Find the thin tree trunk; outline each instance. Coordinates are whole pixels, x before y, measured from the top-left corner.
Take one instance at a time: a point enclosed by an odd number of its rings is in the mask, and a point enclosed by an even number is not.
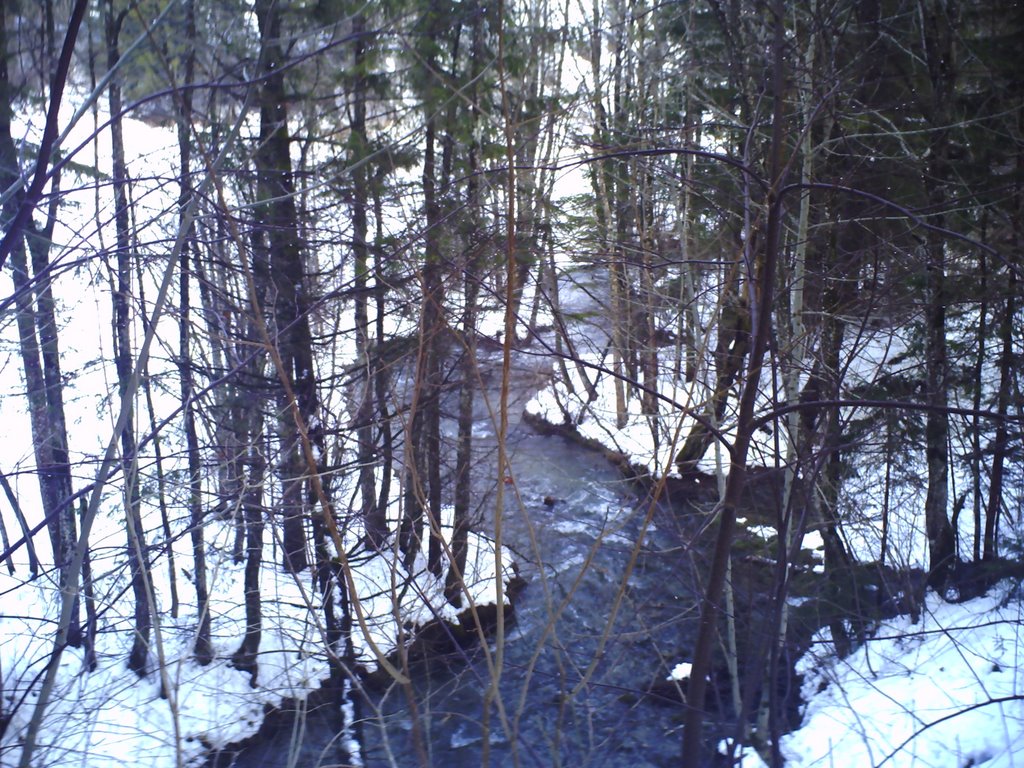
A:
[[[163,545],[167,560],[169,589],[171,602],[170,609],[171,617],[178,618],[179,603],[173,543],[174,539],[169,516],[167,501],[168,492],[164,462],[162,443],[158,429],[158,421],[152,393],[151,377],[147,366],[143,372],[142,383],[152,437],[155,470],[157,479],[157,498],[164,541]],[[143,285],[143,275],[141,264],[136,263],[136,277],[139,288],[139,306],[144,332],[148,332],[147,306]]]
[[[623,324],[623,303],[616,249],[613,245],[611,236],[614,184],[610,160],[598,160],[592,165],[592,184],[597,202],[594,210],[600,247],[600,257],[608,262],[612,366],[617,428],[625,427],[627,414],[626,405],[625,373],[623,365],[623,349],[625,342]],[[598,0],[594,0],[592,8],[590,51],[590,62],[593,80],[594,144],[601,153],[610,141],[607,111],[604,106],[602,60],[604,41],[601,29],[601,6]]]
[[[948,515],[949,457],[948,453],[949,433],[948,397],[949,381],[946,334],[946,305],[947,301],[945,241],[937,229],[929,229],[925,243],[926,269],[925,352],[926,405],[925,450],[928,475],[925,509],[925,524],[929,553],[929,585],[941,588],[956,559],[955,536]],[[924,181],[931,210],[937,212],[932,222],[939,227],[943,225],[947,200],[943,186],[950,172],[948,156],[950,109],[956,75],[955,46],[955,30],[946,8],[925,8],[923,1],[919,10],[928,28],[923,33],[932,85],[931,121],[934,132]]]
[[[441,388],[441,358],[443,354],[444,335],[443,300],[444,294],[441,276],[440,238],[437,231],[441,223],[440,206],[428,202],[428,229],[432,234],[427,239],[426,263],[424,267],[425,298],[424,307],[424,330],[427,346],[424,409],[424,450],[422,454],[426,472],[420,477],[427,482],[427,509],[431,533],[428,549],[428,568],[436,576],[441,576],[443,568],[441,538],[441,442],[440,438]]]
[[[258,653],[261,640],[262,623],[260,577],[262,566],[263,536],[263,486],[265,467],[261,446],[262,438],[262,420],[258,409],[250,409],[250,420],[248,432],[248,475],[240,501],[244,516],[245,542],[245,564],[243,580],[246,628],[241,645],[232,656],[232,664],[237,668],[250,673],[250,684],[256,688],[258,673]]]
[[[30,528],[28,524],[17,497],[5,474],[0,470],[0,483],[11,506],[25,542],[29,563],[29,572],[32,579],[38,576],[40,565]]]
[[[431,113],[426,116],[422,178],[425,221],[423,265],[420,274],[423,297],[420,321],[420,347],[416,367],[410,431],[407,435],[405,451],[407,482],[402,547],[407,565],[411,565],[421,541],[424,522],[429,526],[428,569],[439,577],[443,571],[440,525],[441,521],[440,440],[441,357],[443,353],[443,312],[444,292],[441,273],[443,239],[441,235],[442,213],[439,187],[444,187],[444,162],[440,171],[441,181],[439,185],[437,117]],[[429,37],[440,35],[438,12],[431,8]],[[437,71],[435,55],[427,56],[427,70]],[[435,107],[429,100],[426,107],[429,112]]]
[[[758,259],[755,287],[757,304],[753,309],[752,349],[740,399],[736,433],[725,494],[719,506],[719,527],[705,593],[701,601],[701,613],[687,697],[688,708],[684,721],[682,762],[685,768],[695,768],[702,764],[704,707],[708,676],[711,671],[711,653],[717,631],[718,609],[730,556],[737,508],[746,478],[746,460],[755,425],[754,414],[764,356],[771,334],[771,317],[782,224],[782,203],[775,195],[781,184],[784,171],[783,155],[784,117],[783,95],[785,79],[784,56],[784,6],[781,0],[774,0],[771,9],[774,24],[772,89],[774,93],[770,164],[771,185],[766,200],[767,217],[763,255]]]
[[[982,427],[980,414],[982,405],[984,366],[987,353],[988,269],[985,249],[979,249],[979,293],[981,298],[978,314],[977,345],[978,347],[974,373],[973,407],[974,411],[971,428],[971,459],[973,523],[974,534],[972,555],[974,561],[980,561],[982,554],[982,543],[984,535],[982,515],[982,497],[981,472],[982,458],[981,433]]]
[[[471,80],[474,84],[471,95],[471,134],[473,138],[469,150],[466,202],[469,234],[463,271],[463,306],[461,376],[459,393],[453,524],[450,546],[452,560],[446,576],[445,597],[454,607],[461,607],[468,548],[469,516],[472,499],[472,459],[474,404],[477,385],[476,352],[480,252],[484,246],[484,239],[479,234],[482,230],[482,192],[479,174],[481,163],[478,135],[480,117],[478,105],[479,89],[477,85],[484,62],[484,44],[483,13],[477,13],[473,25],[471,59]]]
[[[887,419],[885,426],[884,458],[885,468],[883,494],[882,517],[879,562],[880,567],[884,569],[888,554],[889,527],[890,519],[891,475],[891,469],[893,458],[893,441],[891,420]]]
[[[381,457],[381,483],[375,506],[375,513],[379,520],[375,525],[386,530],[388,526],[388,511],[390,503],[390,492],[394,462],[394,439],[391,418],[389,410],[389,368],[379,356],[381,347],[378,347],[373,384],[375,407],[380,431]],[[374,188],[373,196],[376,227],[375,243],[378,250],[375,254],[374,267],[376,324],[375,328],[376,338],[380,341],[385,338],[386,297],[387,283],[385,276],[385,266],[380,249],[384,240],[382,202],[378,184]]]
[[[181,250],[179,272],[179,348],[178,365],[188,467],[189,509],[189,530],[192,547],[198,623],[194,648],[196,660],[201,666],[210,663],[214,655],[211,636],[211,624],[205,555],[202,469],[198,436],[195,420],[194,389],[190,342],[191,322],[191,284],[190,259],[195,248],[195,237],[190,227]],[[185,213],[193,196],[191,168],[192,91],[190,87],[194,77],[196,26],[194,0],[188,0],[186,4],[186,38],[189,43],[185,61],[184,88],[180,95],[178,135],[180,170],[179,185],[179,226],[186,226]]]
[[[129,389],[132,371],[131,330],[131,254],[127,187],[128,182],[123,139],[121,90],[116,77],[108,85],[109,110],[111,117],[112,164],[116,241],[116,286],[112,295],[113,307],[115,363],[120,397],[124,397]],[[129,668],[141,677],[146,676],[152,619],[144,570],[146,566],[144,535],[140,506],[141,498],[137,475],[137,463],[133,416],[129,414],[120,435],[125,491],[127,550],[135,608],[133,643],[128,662]],[[107,0],[105,16],[108,69],[114,70],[120,57],[118,39],[125,12],[115,16],[113,0]]]
[[[354,305],[356,340],[356,359],[361,371],[355,384],[357,405],[355,419],[361,512],[365,519],[367,535],[372,547],[383,547],[387,536],[386,511],[377,508],[373,424],[375,367],[381,364],[379,360],[373,362],[370,351],[369,292],[368,287],[370,270],[369,263],[368,230],[369,182],[366,158],[369,148],[366,126],[367,97],[365,28],[366,20],[361,11],[352,18],[353,70],[356,74],[352,90],[351,151],[348,161],[355,166],[352,171],[352,194],[350,204],[352,219],[352,243],[354,278]]]
[[[999,336],[1002,347],[999,365],[999,383],[996,406],[997,413],[996,430],[993,443],[993,458],[985,520],[983,559],[994,560],[998,555],[998,525],[1003,506],[1003,493],[1005,465],[1009,447],[1009,434],[1007,419],[1011,402],[1011,387],[1015,385],[1014,366],[1015,357],[1014,344],[1014,320],[1017,309],[1017,294],[1019,287],[1020,256],[1024,249],[1024,184],[1021,180],[1024,176],[1024,154],[1019,145],[1015,158],[1017,171],[1011,214],[1011,241],[1007,250],[1012,255],[1007,265],[1008,276],[1004,309],[999,328]],[[1018,113],[1017,126],[1018,136],[1024,129],[1024,113]],[[1018,389],[1017,396],[1019,415],[1024,404]],[[1019,419],[1019,423],[1024,424],[1024,419]]]
[[[1000,323],[999,335],[1002,348],[999,366],[1000,375],[996,407],[997,415],[990,478],[989,493],[985,521],[983,559],[994,560],[998,555],[998,521],[1003,505],[1005,466],[1009,445],[1009,433],[1007,427],[1007,418],[1010,400],[1010,387],[1013,376],[1014,351],[1013,346],[1013,327],[1015,311],[1015,296],[1017,289],[1017,279],[1016,264],[1010,263],[1009,273],[1004,313]]]
[[[28,547],[30,575],[33,580],[38,574],[38,560],[35,553],[31,537],[17,498],[5,475],[0,471],[0,483],[22,529]],[[7,566],[10,574],[14,574],[16,570],[11,545],[6,526],[1,515],[0,518],[0,536],[2,536],[3,558],[7,560]]]
[[[85,666],[90,672],[97,668],[96,642],[96,636],[98,629],[98,614],[96,604],[90,552],[86,545],[83,552],[81,582],[85,599],[86,615],[86,624],[84,630]],[[79,511],[79,519],[84,519],[87,511],[86,497],[84,495],[80,498]]]
[[[16,318],[40,493],[54,560],[61,572],[60,583],[65,584],[67,566],[71,560],[77,541],[63,401],[63,383],[61,375],[56,320],[50,285],[48,255],[50,236],[56,218],[59,195],[54,193],[48,211],[46,229],[39,233],[30,218],[20,235],[9,241],[12,280],[15,293]],[[9,76],[6,13],[0,8],[0,189],[8,189],[17,182],[20,172],[11,126],[13,92]],[[15,221],[25,202],[23,192],[8,198],[2,212],[5,228],[14,231]],[[82,642],[77,608],[68,631],[69,643],[76,646]],[[34,281],[30,278],[26,248],[26,236],[32,260]],[[30,541],[30,561],[37,563],[34,547]]]
[[[929,233],[927,274],[929,287],[926,326],[926,401],[929,407],[926,417],[926,453],[928,477],[925,511],[926,532],[929,549],[929,584],[940,587],[955,558],[955,545],[953,532],[948,517],[948,483],[949,479],[948,456],[949,423],[948,412],[948,367],[946,347],[946,303],[944,245],[936,234]]]

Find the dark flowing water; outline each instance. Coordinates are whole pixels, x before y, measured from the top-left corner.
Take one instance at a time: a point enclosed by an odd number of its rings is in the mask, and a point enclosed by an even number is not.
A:
[[[518,496],[508,485],[504,519],[505,542],[514,550],[527,586],[516,601],[515,624],[507,631],[500,695],[505,715],[493,708],[488,726],[492,766],[653,766],[667,764],[679,754],[680,704],[647,696],[648,687],[682,657],[695,618],[692,580],[674,530],[663,530],[666,512],[660,509],[648,526],[629,578],[625,578],[648,509],[612,465],[601,456],[557,435],[540,435],[521,422],[510,432],[509,447]],[[484,693],[490,680],[485,656],[479,649],[471,658],[421,664],[415,682],[420,731],[432,766],[480,766],[482,756]],[[385,765],[389,748],[400,766],[416,764],[411,715],[401,690],[379,697],[380,712],[367,719],[364,729],[367,765]],[[609,622],[617,601],[617,619]]]
[[[492,706],[489,725],[491,766],[621,766],[631,768],[670,765],[680,756],[682,707],[665,677],[676,662],[686,659],[696,626],[696,591],[690,554],[681,544],[702,517],[662,508],[653,509],[603,456],[557,434],[540,434],[519,417],[547,364],[525,350],[514,358],[512,420],[508,444],[516,485],[505,485],[504,536],[527,583],[515,603],[515,618],[506,632],[500,690],[501,709]],[[413,767],[423,762],[414,740],[419,739],[429,765],[456,768],[482,765],[484,693],[490,681],[484,650],[476,647],[463,653],[421,661],[414,668],[415,708],[400,687],[368,689],[369,701],[360,705],[364,765]],[[338,717],[322,712],[286,727],[237,758],[239,767],[338,765]],[[493,527],[495,471],[481,471],[480,489],[484,531]],[[493,427],[482,403],[476,433],[482,464],[493,463]]]
[[[644,768],[673,765],[680,756],[683,706],[666,676],[676,662],[688,660],[697,623],[696,553],[687,545],[705,518],[676,500],[675,508],[652,507],[605,457],[558,434],[541,434],[521,420],[523,409],[551,371],[551,359],[539,341],[513,356],[508,447],[515,485],[505,485],[504,542],[514,553],[526,586],[515,601],[515,620],[507,627],[498,706],[491,707],[486,728],[489,747],[485,751],[484,696],[491,679],[483,648],[419,662],[413,670],[414,701],[411,705],[402,687],[370,688],[359,709],[363,764],[370,767],[431,765],[458,768],[481,765],[486,751],[492,766]],[[336,713],[319,713],[282,729],[237,758],[242,767],[341,765],[337,743],[340,721]],[[483,531],[494,530],[496,477],[494,427],[482,396],[477,403],[475,446],[479,459],[477,492]],[[497,409],[500,356],[482,354],[481,368],[495,379],[487,384],[487,400]],[[593,329],[579,338],[586,342],[601,333]],[[453,435],[453,422],[444,426]]]

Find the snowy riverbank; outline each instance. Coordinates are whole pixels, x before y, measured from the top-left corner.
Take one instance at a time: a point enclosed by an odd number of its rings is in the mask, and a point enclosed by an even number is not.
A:
[[[261,574],[263,620],[256,685],[248,672],[235,668],[230,660],[245,635],[243,564],[232,562],[226,540],[221,542],[223,555],[210,564],[211,620],[215,658],[208,666],[198,665],[192,653],[195,637],[194,595],[185,573],[176,580],[182,609],[177,617],[170,616],[163,600],[150,657],[154,672],[140,680],[125,664],[132,637],[131,606],[118,599],[113,587],[104,599],[96,645],[97,668],[88,670],[81,649],[64,648],[54,690],[43,719],[32,765],[74,765],[83,768],[114,768],[128,764],[173,768],[202,765],[210,753],[249,738],[258,732],[267,712],[288,700],[304,700],[328,679],[330,670],[320,596],[307,572],[294,578],[272,563],[264,563]],[[57,590],[47,575],[25,584],[3,572],[0,583],[5,605],[0,618],[0,664],[4,714],[11,713],[0,743],[0,766],[15,766],[20,758],[21,741],[37,700],[40,677],[52,652],[52,630],[60,610]],[[419,557],[411,580],[391,555],[366,552],[349,555],[367,632],[354,628],[352,638],[356,663],[364,671],[378,670],[370,641],[386,655],[395,652],[399,637],[411,643],[418,629],[436,620],[456,622],[460,612],[443,598],[444,581],[427,572],[424,557]],[[466,603],[481,607],[496,604],[495,555],[491,540],[471,533],[468,558]],[[156,594],[165,598],[170,590],[166,571],[157,565],[150,572]],[[515,577],[507,552],[503,577],[506,587]],[[230,526],[223,526],[222,535],[230,538]]]
[[[838,658],[827,627],[818,632],[796,670],[803,677],[801,725],[783,738],[780,747],[786,766],[834,768],[882,765],[911,768],[1007,768],[1024,765],[1024,591],[1019,578],[996,583],[985,595],[957,603],[929,591],[917,622],[905,614],[879,623],[852,654]],[[595,390],[591,398],[577,369],[571,369],[569,386],[557,379],[527,405],[533,419],[575,432],[585,441],[622,457],[622,461],[653,477],[674,473],[673,456],[693,419],[681,414],[671,433],[662,428],[660,442],[651,419],[639,412],[639,400],[630,398],[624,426],[616,427],[615,393],[611,377],[596,357],[589,368]],[[752,465],[761,466],[778,454],[770,432],[761,431],[752,448]],[[665,402],[689,403],[691,394],[667,382],[659,390]],[[742,750],[742,768],[761,768],[767,764],[752,748]],[[868,524],[861,533],[865,543],[854,551],[871,553],[879,533]],[[700,468],[713,475],[717,464],[712,448]],[[805,546],[821,546],[817,533]],[[909,539],[917,530],[900,532]],[[912,561],[916,548],[902,562]]]

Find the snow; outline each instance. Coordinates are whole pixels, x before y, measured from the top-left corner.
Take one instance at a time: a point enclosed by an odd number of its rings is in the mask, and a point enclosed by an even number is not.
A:
[[[168,697],[160,697],[161,678],[154,674],[140,681],[125,665],[131,633],[106,629],[97,638],[98,667],[88,672],[80,649],[67,648],[62,655],[55,691],[46,712],[36,753],[39,764],[73,764],[96,768],[138,764],[161,766],[201,764],[205,754],[204,742],[216,749],[256,732],[262,720],[264,704],[276,704],[289,695],[306,695],[301,681],[326,678],[326,666],[306,658],[288,663],[279,651],[285,627],[267,629],[261,650],[266,651],[267,666],[260,669],[264,679],[259,693],[250,689],[248,675],[234,669],[222,655],[205,669],[192,661],[190,650],[195,631],[190,622],[167,620],[161,631],[166,678],[170,685]],[[0,660],[4,673],[4,711],[15,711],[0,750],[0,765],[15,765],[20,756],[19,737],[27,724],[37,694],[29,693],[24,705],[14,709],[13,705],[28,692],[52,647],[49,633],[36,632],[37,621],[16,620],[12,599],[36,615],[42,607],[55,602],[42,585],[19,585],[17,591],[4,594],[4,614],[0,621]],[[228,631],[229,618],[219,618],[214,631],[219,652],[231,653],[241,636]],[[233,593],[217,581],[214,595],[229,596]],[[211,608],[215,616],[225,604],[224,599],[217,599]]]
[[[930,592],[917,625],[905,615],[883,622],[861,647],[844,659],[836,658],[828,629],[819,630],[811,650],[797,663],[797,672],[803,676],[803,715],[800,727],[781,738],[780,747],[787,768],[886,766],[897,768],[1010,768],[1024,765],[1024,676],[1020,657],[1024,633],[1024,589],[1020,581],[1006,580],[984,596],[960,603],[949,603]],[[751,746],[739,748],[740,767],[761,768],[766,764]],[[680,662],[665,679],[679,681],[689,678],[691,663]],[[722,755],[728,754],[731,744],[727,739],[717,746]]]
[[[689,678],[692,670],[692,664],[688,662],[681,662],[675,665],[666,679],[670,681],[681,681]]]
[[[436,619],[454,622],[462,609],[455,609],[443,596],[445,577],[438,578],[428,571],[425,557],[427,542],[425,536],[423,553],[419,554],[409,580],[397,571],[394,562],[401,557],[397,552],[374,556],[354,568],[353,577],[366,619],[366,632],[355,632],[352,638],[357,661],[368,669],[376,665],[371,643],[387,652],[395,649],[399,636],[403,635],[410,641],[415,634],[415,628],[423,626]],[[466,587],[463,595],[466,605],[483,606],[496,604],[496,555],[492,539],[471,532],[469,536],[465,579]],[[446,541],[450,540],[452,509],[447,507],[442,510],[442,535]],[[507,585],[514,576],[513,565],[507,551],[503,551],[503,584]],[[403,618],[400,624],[396,619],[396,614]]]
[[[767,765],[752,747],[739,745],[735,750],[735,756],[739,761],[735,764],[738,768],[766,768]],[[733,747],[732,739],[724,739],[718,745],[718,753],[722,755],[728,755]]]
[[[816,647],[799,662],[806,702],[801,728],[783,737],[780,745],[788,766],[880,766],[938,768],[977,766],[1000,768],[1024,765],[1024,677],[1021,670],[1024,608],[1020,582],[1006,581],[993,588],[988,595],[958,604],[949,604],[931,592],[918,625],[904,615],[883,623],[870,639],[846,659],[839,660],[832,654],[827,630],[820,631]]]
[[[824,559],[824,540],[819,530],[805,532],[802,542],[803,548],[811,551],[814,557],[820,559]]]
[[[201,765],[211,748],[219,749],[254,735],[262,724],[266,706],[275,707],[287,699],[303,700],[329,677],[328,644],[318,617],[322,603],[307,574],[294,578],[266,561],[262,569],[263,620],[257,687],[252,686],[249,674],[233,667],[230,660],[245,634],[243,567],[228,560],[212,564],[210,575],[210,612],[216,659],[204,668],[194,661],[195,618],[186,607],[177,619],[160,613],[159,647],[153,647],[153,667],[159,667],[168,696],[161,697],[161,675],[155,672],[142,681],[125,666],[131,641],[130,604],[121,615],[116,604],[107,608],[97,640],[98,668],[89,672],[79,649],[68,648],[62,654],[55,692],[46,711],[36,755],[41,764],[74,764],[83,768],[113,768],[131,763],[155,767]],[[0,578],[0,669],[3,673],[3,712],[15,712],[0,747],[0,766],[15,765],[21,752],[19,740],[31,716],[36,678],[52,649],[52,634],[38,629],[57,618],[56,588],[42,579],[25,584],[4,572]],[[362,557],[353,572],[369,632],[352,631],[357,665],[371,672],[378,667],[370,642],[387,655],[397,649],[398,638],[413,639],[416,628],[436,618],[454,620],[458,613],[443,597],[444,582],[428,572],[421,554],[408,589],[403,589],[404,574],[388,552]],[[491,540],[471,533],[466,568],[467,593],[476,607],[496,603],[496,557]],[[159,566],[150,571],[159,594],[166,594],[167,585]],[[506,583],[514,576],[510,559],[504,554],[502,576]],[[24,706],[12,706],[25,695]]]
[[[768,540],[774,537],[777,533],[776,529],[772,526],[754,525],[747,528],[748,531],[761,539]]]

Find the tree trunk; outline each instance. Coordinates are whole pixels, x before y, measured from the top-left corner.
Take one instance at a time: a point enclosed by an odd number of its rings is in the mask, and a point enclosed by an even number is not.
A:
[[[156,408],[154,403],[152,382],[147,362],[142,373],[142,382],[149,420],[149,427],[152,438],[154,467],[157,481],[157,499],[163,536],[163,551],[166,557],[170,600],[170,613],[173,619],[179,616],[179,602],[175,561],[173,545],[174,539],[168,507],[169,493],[164,461],[163,450]],[[139,294],[139,314],[142,321],[143,331],[148,334],[150,328],[147,316],[148,309],[143,285],[144,277],[141,263],[136,262],[136,276]]]
[[[1007,426],[1007,417],[1009,408],[1014,356],[1013,341],[1013,331],[1017,285],[1017,263],[1010,262],[1004,313],[999,326],[999,337],[1002,347],[999,365],[999,382],[996,407],[997,415],[995,436],[993,442],[989,494],[985,519],[983,559],[994,560],[998,555],[998,520],[1003,507],[1003,497],[1005,466],[1009,445],[1009,432]],[[1019,222],[1015,222],[1015,227],[1019,227]]]
[[[617,262],[617,251],[612,241],[611,231],[613,214],[614,180],[610,160],[598,160],[593,163],[591,174],[592,186],[596,200],[595,215],[600,258],[608,263],[610,314],[610,341],[617,428],[622,428],[626,425],[627,411],[623,350],[625,343],[621,281],[619,274],[621,267]],[[600,154],[610,143],[610,133],[603,92],[602,56],[604,41],[601,29],[601,4],[594,0],[590,33],[590,62],[593,80],[593,92],[592,105],[595,117],[594,124],[593,143]]]
[[[308,317],[309,303],[300,241],[290,154],[291,143],[283,68],[285,63],[281,39],[280,6],[273,0],[258,0],[255,9],[261,36],[260,141],[254,157],[258,176],[258,211],[257,234],[269,252],[270,279],[273,289],[274,342],[285,370],[278,371],[278,378],[291,382],[298,406],[298,416],[312,433],[317,432],[315,419],[318,408],[310,326]],[[308,468],[302,451],[301,436],[286,386],[278,387],[277,405],[278,409],[279,466],[282,488],[280,507],[283,524],[283,567],[294,574],[304,570],[309,566],[305,520],[308,510],[306,487]]]
[[[263,497],[262,488],[265,470],[261,445],[262,419],[258,409],[251,409],[248,450],[249,479],[240,502],[244,513],[245,542],[244,595],[246,630],[241,644],[232,657],[232,664],[237,668],[250,673],[250,684],[256,688],[258,673],[258,654],[261,638],[262,623],[260,577],[262,566],[263,536]]]
[[[427,213],[427,230],[425,263],[423,270],[424,294],[423,325],[426,346],[423,403],[424,422],[423,447],[421,454],[422,465],[421,482],[426,482],[427,510],[431,535],[428,548],[428,568],[436,576],[442,575],[441,518],[441,456],[440,425],[442,378],[441,362],[444,346],[444,323],[443,310],[444,292],[441,277],[441,240],[438,229],[441,225],[441,213],[434,189],[431,195],[425,194]]]
[[[202,469],[193,395],[194,387],[190,342],[191,314],[191,284],[190,259],[195,247],[195,239],[190,227],[181,250],[179,273],[179,346],[178,366],[187,457],[189,498],[189,529],[192,547],[198,623],[194,648],[196,660],[201,666],[211,662],[214,655],[211,637],[211,622],[205,558]],[[186,226],[185,213],[193,196],[191,168],[192,91],[190,87],[194,73],[196,29],[194,0],[188,0],[186,4],[186,38],[189,43],[185,63],[184,82],[186,86],[180,93],[178,136],[180,168],[179,191],[179,226]]]
[[[61,571],[60,582],[64,585],[77,538],[63,400],[63,390],[56,320],[49,276],[49,245],[60,196],[55,193],[51,198],[45,229],[39,233],[30,218],[25,230],[26,235],[12,240],[10,257],[15,300],[15,311],[41,500],[55,563]],[[10,189],[21,175],[11,128],[12,103],[15,95],[9,76],[6,13],[0,9],[0,189]],[[2,212],[4,228],[10,227],[24,201],[24,193],[18,193],[7,199]],[[68,632],[69,642],[76,647],[82,642],[77,608]],[[26,239],[31,253],[34,281],[29,274]],[[31,560],[35,558],[34,547],[30,544]]]
[[[484,63],[484,33],[482,12],[474,18],[471,59],[471,80],[474,84],[471,94],[471,134],[473,138],[469,148],[466,206],[468,224],[464,240],[462,344],[460,370],[461,379],[459,393],[453,524],[450,546],[451,558],[445,584],[445,597],[454,607],[461,607],[466,570],[470,511],[472,499],[472,453],[475,392],[477,388],[476,346],[479,285],[480,255],[487,241],[482,234],[482,192],[479,174],[481,166],[481,148],[477,140],[480,117],[478,104],[479,90],[478,83]]]
[[[984,534],[982,515],[982,488],[981,479],[982,451],[981,440],[982,424],[980,415],[984,385],[984,368],[987,352],[988,316],[988,267],[985,250],[981,249],[979,253],[979,293],[981,297],[978,313],[977,345],[978,349],[974,371],[973,414],[971,426],[971,460],[973,523],[973,561],[981,560]]]
[[[407,563],[411,565],[421,538],[424,521],[429,527],[428,568],[436,576],[441,576],[443,569],[441,535],[441,450],[440,427],[442,380],[441,365],[445,344],[444,292],[442,268],[448,241],[441,232],[445,226],[441,196],[446,189],[451,160],[445,158],[443,148],[448,139],[448,134],[439,135],[436,99],[428,98],[425,102],[425,140],[422,175],[425,227],[423,241],[424,251],[420,278],[423,295],[420,322],[420,345],[416,368],[411,422],[412,429],[406,441],[406,461],[408,481],[404,524],[406,536],[403,547]],[[431,5],[428,14],[428,37],[437,40],[443,33],[441,27],[442,19],[438,9]],[[435,45],[425,52],[427,71],[439,71]],[[437,146],[442,145],[441,163],[439,168]]]
[[[941,588],[956,559],[954,532],[948,518],[949,459],[948,454],[949,430],[948,397],[949,381],[946,336],[946,306],[947,302],[945,241],[937,229],[929,229],[926,238],[925,376],[927,413],[925,435],[928,478],[925,505],[925,523],[929,554],[929,585]],[[938,227],[943,227],[947,203],[944,186],[950,172],[948,156],[950,112],[955,76],[955,32],[953,20],[947,17],[945,7],[926,7],[923,2],[920,10],[926,25],[924,35],[927,63],[932,83],[931,119],[933,134],[924,182],[931,210],[936,213],[931,222]]]
[[[108,87],[109,110],[111,115],[112,167],[112,186],[114,197],[114,219],[116,234],[116,285],[112,296],[113,310],[115,363],[120,395],[123,399],[129,390],[133,364],[131,345],[131,254],[129,207],[127,190],[128,182],[122,127],[122,100],[119,82],[116,76]],[[120,436],[125,487],[124,496],[126,512],[127,550],[135,608],[133,643],[128,662],[129,668],[141,677],[146,676],[152,619],[147,581],[144,531],[141,515],[141,499],[138,481],[134,418],[130,412]],[[113,0],[108,0],[105,15],[108,69],[114,70],[120,57],[119,48],[120,29],[126,12],[115,15]]]
[[[373,381],[375,409],[380,430],[381,458],[381,483],[375,506],[375,516],[379,519],[373,525],[386,530],[388,526],[388,511],[390,503],[390,493],[394,461],[394,438],[389,407],[390,391],[389,367],[380,357],[380,346],[378,348]],[[376,325],[375,330],[378,341],[385,339],[386,296],[387,284],[385,277],[385,265],[379,248],[384,241],[382,201],[378,184],[374,187],[374,210],[376,226],[375,243],[378,249],[374,263]]]
[[[22,508],[6,475],[0,470],[0,486],[3,486],[3,492],[6,497],[18,526],[25,540],[25,547],[29,555],[29,577],[35,579],[39,574],[39,557],[36,553],[36,546],[32,540],[32,533]],[[14,571],[13,552],[7,560],[7,566],[12,574]],[[10,546],[5,539],[4,549],[9,550]]]
[[[375,369],[381,362],[371,360],[369,311],[369,255],[368,236],[369,176],[366,165],[369,147],[366,125],[367,94],[365,29],[366,19],[360,10],[352,19],[353,70],[356,74],[351,94],[352,113],[349,162],[352,167],[352,190],[350,204],[352,220],[352,243],[354,278],[354,304],[357,364],[360,369],[355,385],[357,407],[355,417],[361,512],[365,520],[367,536],[372,547],[383,547],[388,533],[385,509],[378,509],[375,470],[375,450],[373,433],[374,387]]]

